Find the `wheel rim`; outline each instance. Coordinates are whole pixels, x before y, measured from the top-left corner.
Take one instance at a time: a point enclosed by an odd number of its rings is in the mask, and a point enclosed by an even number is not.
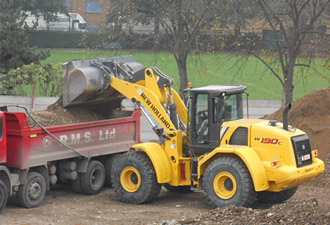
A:
[[[91,172],[90,181],[91,186],[93,189],[97,189],[102,186],[103,182],[103,178],[102,171],[96,168]]]
[[[38,182],[34,181],[35,182],[31,182],[31,183],[28,187],[28,198],[32,200],[35,200],[39,198],[41,194],[42,190],[42,188],[40,184]]]
[[[214,179],[213,186],[215,192],[218,197],[222,199],[228,199],[232,198],[235,194],[237,189],[237,185],[236,180],[230,173],[226,172],[221,172],[217,174]]]
[[[141,184],[141,178],[140,174],[136,168],[132,167],[127,167],[123,169],[121,173],[120,179],[122,186],[126,191],[131,192],[135,192],[140,188]]]

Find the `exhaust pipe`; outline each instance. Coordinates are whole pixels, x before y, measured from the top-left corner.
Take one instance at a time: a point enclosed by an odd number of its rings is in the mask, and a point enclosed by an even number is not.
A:
[[[283,112],[283,129],[288,131],[288,112],[291,108],[291,103],[287,103],[289,104],[286,104],[284,109]]]

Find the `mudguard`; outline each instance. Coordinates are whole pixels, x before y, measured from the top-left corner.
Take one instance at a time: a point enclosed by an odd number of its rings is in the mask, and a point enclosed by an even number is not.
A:
[[[255,151],[251,148],[244,146],[236,146],[230,145],[232,146],[228,146],[220,147],[215,149],[203,158],[198,164],[198,171],[199,179],[203,175],[208,165],[214,160],[220,157],[230,154],[238,156],[245,164],[247,167],[253,180],[255,191],[261,191],[265,190],[269,188],[268,177],[264,166],[261,160]]]
[[[164,150],[159,144],[151,142],[147,143],[143,143],[134,145],[131,147],[135,149],[140,149],[144,151],[148,156],[152,163],[156,173],[158,183],[169,183],[172,179],[172,175],[171,166],[168,158]]]

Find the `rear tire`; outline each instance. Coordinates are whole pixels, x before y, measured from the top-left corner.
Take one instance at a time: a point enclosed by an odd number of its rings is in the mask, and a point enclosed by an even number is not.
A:
[[[168,191],[176,193],[189,193],[194,192],[192,191],[190,186],[174,186],[167,184],[163,184],[163,185]]]
[[[111,180],[112,167],[115,160],[116,161],[120,155],[121,154],[115,154],[117,155],[112,155],[108,157],[105,163],[105,168],[106,176],[105,180],[106,186],[111,187],[113,187]]]
[[[74,192],[78,194],[83,194],[83,193],[81,185],[81,174],[79,173],[78,172],[76,180],[72,180],[71,182],[71,186]]]
[[[81,188],[83,193],[89,195],[94,195],[100,193],[104,185],[105,179],[105,170],[103,164],[100,162],[95,160],[91,160],[88,164],[87,171],[86,173],[82,173],[80,178]]]
[[[46,182],[43,176],[37,172],[29,172],[27,178],[27,180],[25,184],[20,186],[18,193],[18,198],[19,204],[23,207],[28,208],[32,208],[40,206],[44,199],[46,194]]]
[[[0,180],[0,214],[5,207],[8,199],[8,192],[7,187],[4,182]]]
[[[253,182],[249,172],[245,165],[239,158],[231,156],[226,156],[217,159],[212,162],[207,168],[204,174],[203,179],[203,188],[206,193],[207,198],[211,205],[215,207],[222,207],[230,205],[243,206],[248,206],[252,204],[255,200],[256,192],[255,194]]]
[[[116,192],[120,198],[122,202],[137,204],[147,203],[153,200],[159,194],[161,189],[161,185],[157,181],[156,174],[153,166],[150,160],[147,155],[143,152],[129,152],[124,154],[115,161],[113,166],[112,179],[113,184]]]
[[[296,187],[294,188],[293,188],[279,192],[270,192],[266,191],[260,192],[257,193],[257,198],[260,202],[267,203],[281,203],[291,198],[296,192],[298,188]]]

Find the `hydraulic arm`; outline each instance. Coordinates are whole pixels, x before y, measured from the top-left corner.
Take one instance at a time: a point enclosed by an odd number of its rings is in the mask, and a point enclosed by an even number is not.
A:
[[[64,66],[66,72],[64,75],[64,90],[63,101],[65,108],[77,104],[95,104],[99,102],[113,105],[118,108],[118,99],[127,98],[138,104],[144,106],[162,127],[165,133],[169,131],[172,133],[181,128],[186,127],[187,123],[187,109],[176,91],[172,89],[173,79],[165,75],[157,67],[145,68],[140,64],[134,62],[131,57],[112,57],[105,59],[73,61]],[[160,134],[162,130],[154,127],[157,133]]]

